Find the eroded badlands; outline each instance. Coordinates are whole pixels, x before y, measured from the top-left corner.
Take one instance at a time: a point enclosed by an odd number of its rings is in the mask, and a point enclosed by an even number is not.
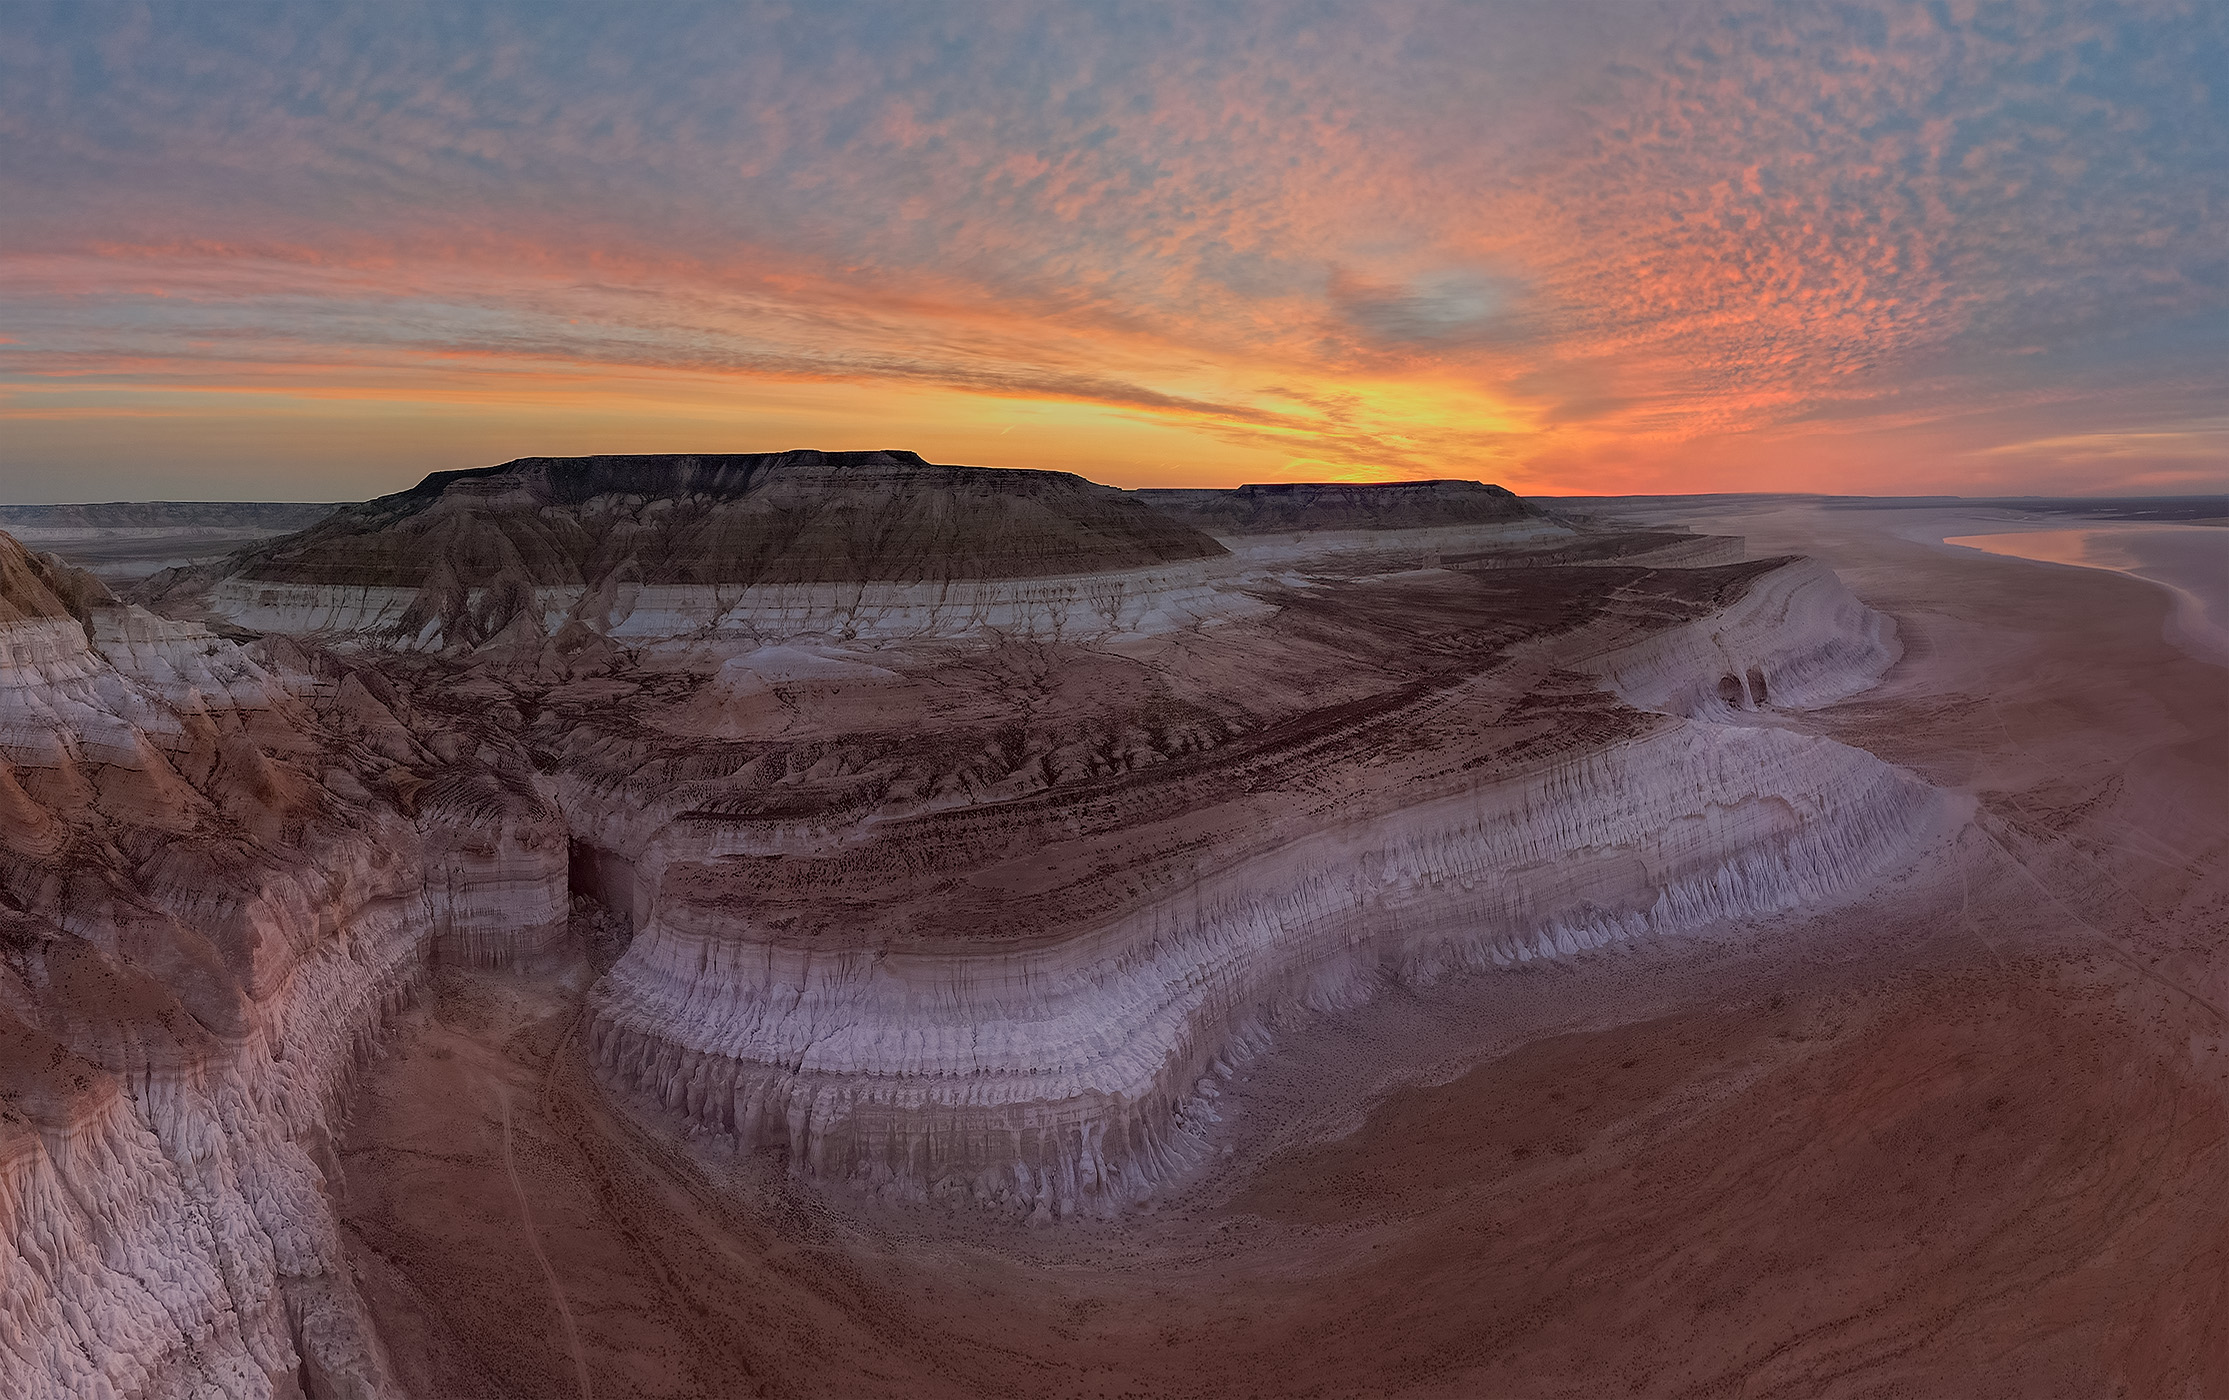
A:
[[[2028,1253],[1990,1265],[1993,1288],[2059,1286],[2097,1319],[2042,1372],[2003,1366],[1894,1310],[1959,1294],[1967,1257],[1900,1254],[1909,1229],[1967,1238],[1985,1161],[1997,1186],[2089,1228],[2097,1250],[2184,1279],[2191,1227],[2221,1222],[2219,940],[2224,902],[2220,675],[2127,629],[2152,600],[2133,579],[2032,580],[1793,508],[1725,524],[1549,511],[1476,483],[1125,494],[1062,475],[933,466],[906,452],[535,460],[451,474],[119,597],[58,561],[0,542],[0,900],[3,904],[0,1378],[20,1394],[1479,1393],[1904,1385],[1974,1388],[2227,1380],[2203,1307],[2159,1304],[2002,1202]],[[1655,1263],[1629,1279],[1594,1259],[1598,1229]],[[1906,1214],[1899,1168],[1905,1159],[1938,1203]],[[1817,1348],[1866,1316],[1892,1340]],[[1911,1128],[1945,1082],[1967,1107]]]

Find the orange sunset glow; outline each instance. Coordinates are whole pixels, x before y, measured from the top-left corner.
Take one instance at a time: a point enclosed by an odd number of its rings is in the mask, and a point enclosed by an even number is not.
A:
[[[1541,493],[1727,491],[2148,493],[2216,489],[2225,481],[2229,27],[2221,7],[2030,6],[1856,5],[589,7],[22,7],[0,15],[0,463],[7,499],[365,497],[439,470],[534,453],[906,446],[942,461],[1067,469],[1119,486],[1465,476]]]

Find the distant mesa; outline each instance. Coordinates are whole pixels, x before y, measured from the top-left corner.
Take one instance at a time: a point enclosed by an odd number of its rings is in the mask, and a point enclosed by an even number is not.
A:
[[[1422,481],[1378,483],[1271,483],[1243,485],[1233,490],[1143,489],[1129,493],[1158,512],[1208,532],[1229,535],[1329,530],[1374,530],[1547,521],[1550,513],[1500,486],[1470,480],[1438,479]]]
[[[412,489],[343,509],[311,528],[244,555],[235,576],[262,582],[413,588],[442,584],[481,587],[512,580],[538,585],[593,584],[616,572],[648,585],[911,583],[1037,577],[1103,572],[1220,555],[1224,548],[1198,530],[1158,515],[1119,491],[1067,473],[932,464],[911,451],[798,452],[524,458],[491,467],[431,474]]]
[[[410,490],[339,508],[302,531],[250,544],[214,567],[156,576],[136,597],[224,628],[326,637],[338,645],[536,653],[547,666],[575,669],[585,653],[684,638],[762,646],[803,639],[868,643],[986,635],[1077,641],[1213,625],[1269,607],[1232,580],[1287,564],[1291,534],[1319,535],[1350,557],[1337,567],[1373,572],[1416,549],[1508,550],[1570,536],[1564,522],[1501,487],[1473,481],[1248,485],[1230,491],[1121,491],[1068,473],[934,464],[911,451],[529,457],[489,467],[431,474]]]
[[[232,555],[207,598],[210,617],[252,631],[316,634],[423,650],[554,644],[569,654],[595,637],[623,644],[687,636],[878,638],[957,636],[990,629],[1021,636],[1166,629],[1200,622],[1202,607],[1235,607],[1201,584],[1198,565],[1229,553],[1215,538],[1115,490],[1067,473],[931,464],[912,451],[798,452],[524,458],[497,466],[433,474],[412,489],[340,510],[308,529]]]
[[[157,501],[34,505],[0,505],[0,527],[22,539],[29,532],[131,531],[135,530],[286,531],[303,529],[337,509],[332,502],[245,502]]]
[[[208,564],[277,536],[308,527],[335,510],[334,503],[153,501],[0,506],[0,527],[32,549],[49,550],[98,576],[110,586],[127,585],[165,571]]]

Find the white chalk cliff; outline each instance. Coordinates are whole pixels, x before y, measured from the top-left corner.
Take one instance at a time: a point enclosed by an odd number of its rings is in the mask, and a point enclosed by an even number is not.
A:
[[[537,954],[565,927],[565,839],[551,812],[493,772],[451,774],[448,793],[414,790],[412,737],[358,676],[277,675],[228,641],[99,599],[71,614],[66,575],[0,535],[0,1393],[20,1397],[237,1396],[386,1393],[386,1370],[342,1264],[323,1164],[326,1113],[382,1023],[440,955],[500,963]]]
[[[0,1395],[382,1395],[393,1388],[334,1236],[328,1116],[386,1020],[443,961],[504,969],[569,957],[568,900],[600,899],[634,939],[591,996],[585,1046],[607,1087],[828,1180],[1048,1215],[1109,1212],[1184,1178],[1212,1081],[1296,1015],[1464,969],[1490,976],[1862,892],[1965,821],[1959,802],[1865,753],[1802,731],[1801,712],[1871,686],[1898,657],[1894,629],[1808,560],[1739,561],[1738,543],[1577,529],[1477,483],[1433,483],[1396,501],[1350,487],[1180,502],[1210,532],[1069,476],[935,467],[905,453],[537,460],[439,477],[238,557],[216,576],[164,580],[159,617],[0,537]]]
[[[1298,769],[1234,752],[1222,760],[1250,780],[1202,800],[1196,771],[1048,806],[1041,791],[824,827],[720,824],[701,813],[630,866],[657,891],[628,895],[641,932],[596,994],[593,1050],[615,1080],[748,1144],[780,1146],[803,1171],[869,1183],[896,1195],[958,1194],[1055,1214],[1112,1209],[1147,1192],[1187,1160],[1186,1113],[1202,1079],[1299,1007],[1353,1002],[1390,978],[1432,978],[1452,968],[1511,968],[1837,897],[1905,863],[1964,820],[1957,802],[1868,754],[1818,737],[1731,720],[1822,703],[1870,686],[1897,655],[1890,630],[1817,565],[1797,560],[1750,573],[1728,606],[1654,628],[1614,615],[1524,643],[1522,662],[1493,664],[1401,700],[1349,730],[1313,734],[1310,762]],[[1577,697],[1539,708],[1527,694],[1552,668],[1599,674],[1657,714],[1595,712]],[[910,911],[901,922],[865,912],[876,891]],[[1017,910],[1036,911],[1050,927],[1011,933]],[[1727,674],[1751,685],[1731,704],[1719,692]]]

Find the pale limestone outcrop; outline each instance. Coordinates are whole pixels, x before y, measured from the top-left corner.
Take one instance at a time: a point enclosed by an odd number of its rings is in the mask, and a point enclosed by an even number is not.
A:
[[[1808,561],[1764,561],[1701,571],[1557,574],[1572,589],[1593,583],[1617,600],[1521,641],[1498,665],[1401,702],[1378,729],[1405,756],[1388,764],[1380,737],[1316,741],[1318,758],[1255,796],[1200,810],[1175,791],[1162,808],[1141,793],[1102,835],[1084,806],[1028,835],[1003,836],[998,794],[1031,790],[993,783],[974,804],[889,819],[768,822],[610,820],[598,838],[626,869],[636,940],[596,993],[593,1050],[614,1081],[747,1144],[779,1146],[800,1169],[908,1195],[951,1193],[1058,1213],[1111,1209],[1148,1191],[1186,1160],[1188,1106],[1208,1069],[1242,1053],[1294,1008],[1355,1000],[1390,978],[1431,978],[1454,968],[1516,967],[1844,896],[1910,861],[1965,820],[1960,803],[1856,748],[1747,721],[1757,703],[1794,711],[1864,690],[1896,659],[1892,628]],[[1531,699],[1558,670],[1586,672],[1663,719]],[[1427,617],[1466,586],[1446,573],[1353,588],[1405,591]],[[1497,569],[1485,582],[1486,614],[1539,590]],[[891,923],[867,887],[881,878],[885,903],[911,901],[933,938]],[[1038,912],[1040,936],[1004,938],[1015,903]],[[564,799],[578,829],[599,802],[584,788]],[[1728,705],[1717,684],[1730,670],[1755,688]],[[903,883],[897,870],[942,869],[947,882]]]
[[[1052,639],[1159,633],[1259,613],[1259,606],[1231,583],[1227,564],[1200,563],[1051,578],[958,580],[904,583],[867,581],[715,585],[619,583],[536,586],[529,603],[508,613],[494,640],[514,644],[560,636],[569,626],[635,644],[683,638],[727,637],[771,644],[798,639],[905,641],[966,638],[991,633]],[[234,577],[214,585],[207,602],[211,612],[244,629],[328,638],[340,645],[372,640],[409,650],[441,650],[459,643],[440,616],[425,616],[417,589],[324,583],[276,583]],[[487,615],[499,596],[490,588],[465,592],[464,612]]]
[[[1059,1212],[1110,1208],[1142,1194],[1183,1157],[1182,1114],[1202,1073],[1290,1009],[1365,997],[1383,979],[1560,958],[1634,938],[1668,936],[1842,894],[1950,830],[1961,814],[1942,794],[1858,751],[1821,739],[1758,729],[1676,724],[1612,748],[1508,776],[1390,815],[1331,825],[1250,858],[1206,870],[1184,891],[1049,947],[1016,952],[793,947],[754,933],[731,912],[665,900],[597,994],[594,1049],[616,1078],[747,1142],[781,1145],[808,1171],[916,1192],[952,1191]]]
[[[165,619],[137,606],[102,607],[91,611],[91,646],[120,673],[139,686],[153,691],[174,709],[192,710],[212,705],[239,710],[268,709],[284,689],[241,648],[212,634],[205,626]]]
[[[1801,710],[1828,704],[1870,687],[1902,654],[1893,621],[1861,604],[1831,571],[1817,561],[1797,560],[1766,575],[1724,609],[1610,648],[1579,663],[1630,702],[1645,709],[1683,716],[1722,716],[1738,711],[1771,708]]]
[[[554,813],[506,763],[440,765],[363,679],[282,674],[201,628],[102,603],[72,617],[54,592],[18,587],[0,624],[0,1393],[23,1397],[296,1395],[305,1376],[319,1394],[375,1396],[392,1388],[346,1272],[321,1165],[327,1112],[389,1016],[442,955],[498,964],[539,956],[564,929],[566,839]],[[0,578],[29,578],[33,564],[0,535]],[[396,754],[452,771],[430,783],[399,764]]]
[[[91,1088],[59,1093],[33,1108],[20,1091],[0,1127],[0,1369],[15,1394],[28,1396],[265,1395],[288,1383],[295,1359],[269,1253],[228,1248],[229,1221],[209,1219],[211,1200],[191,1198],[184,1175],[109,1077],[17,1025],[0,1025],[0,1040],[10,1054],[37,1056]]]
[[[17,1127],[0,1173],[0,1279],[0,1372],[11,1395],[293,1395],[306,1372],[325,1394],[374,1396],[387,1390],[383,1363],[347,1280],[315,1151],[326,1103],[364,1049],[362,1039],[407,987],[390,953],[415,941],[357,933],[358,956],[375,963],[369,976],[346,954],[300,967],[288,995],[266,1015],[236,1003],[229,1021],[196,988],[178,994],[179,968],[150,969],[87,938],[18,921],[11,930],[1,1034],[29,1053],[14,1062],[4,1096]]]

